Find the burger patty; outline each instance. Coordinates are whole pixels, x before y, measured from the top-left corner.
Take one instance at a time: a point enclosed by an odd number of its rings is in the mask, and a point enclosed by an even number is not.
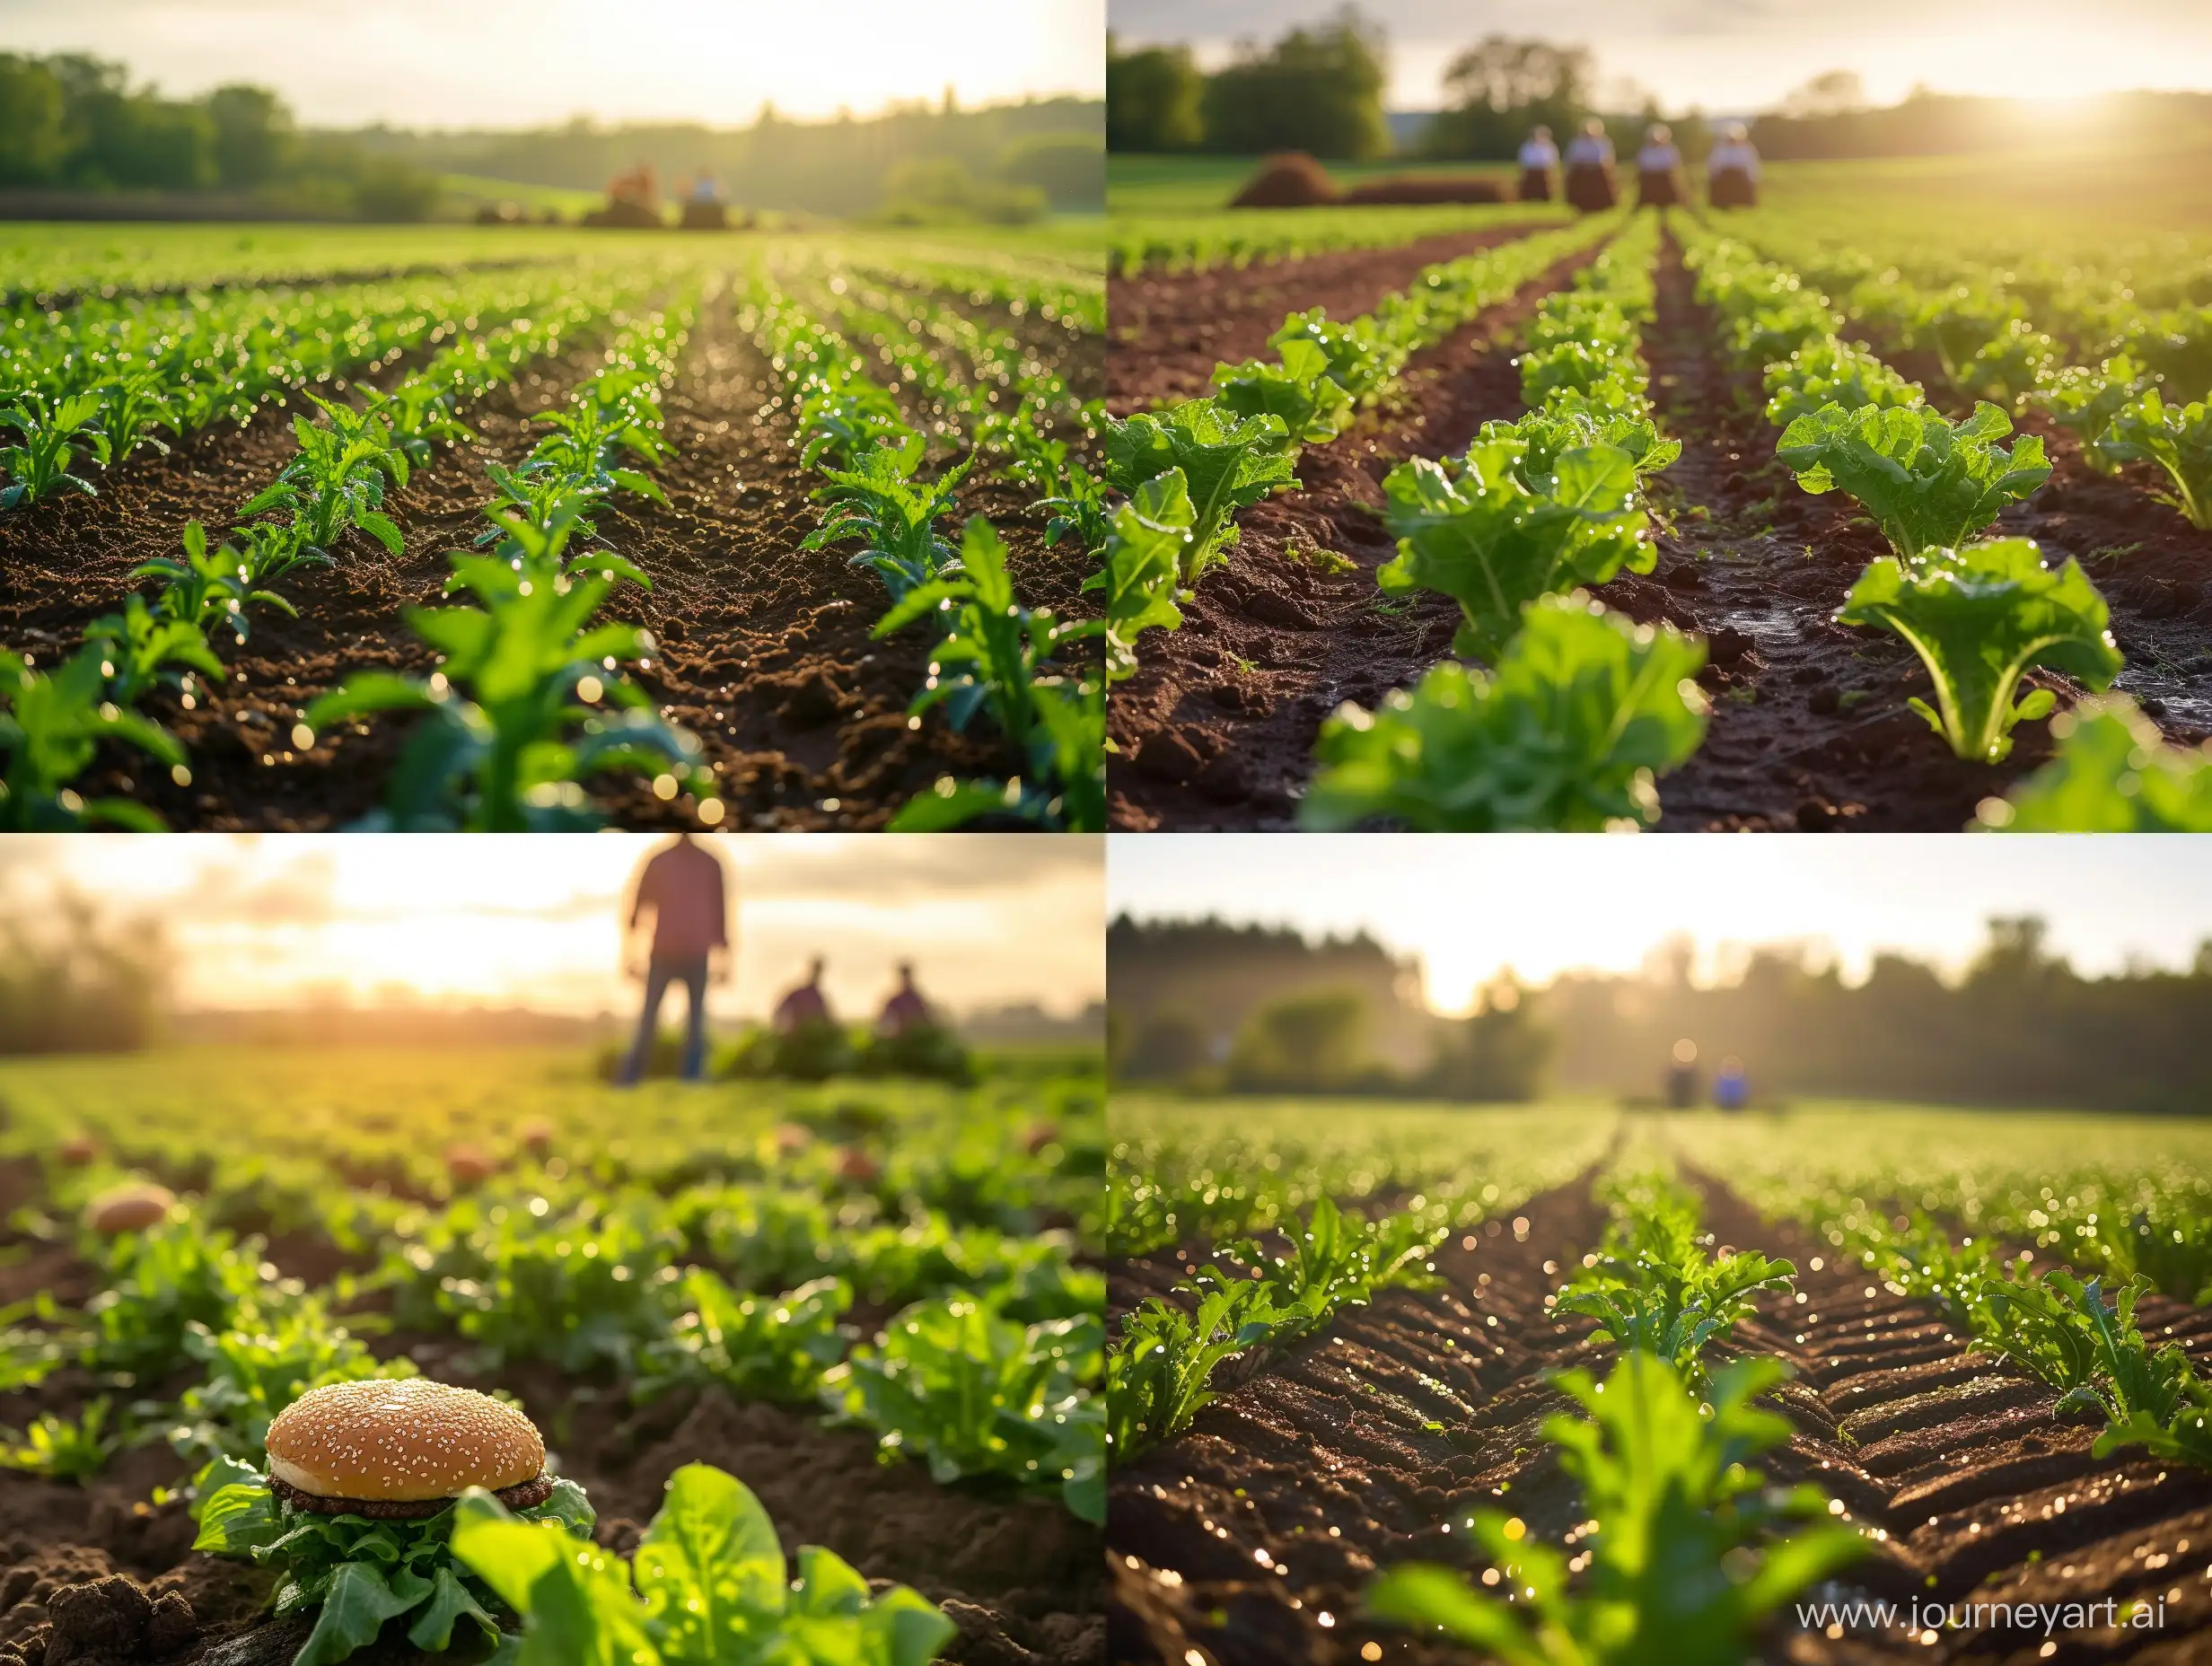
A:
[[[450,1507],[452,1498],[409,1501],[350,1499],[316,1495],[303,1491],[277,1477],[270,1477],[269,1489],[282,1502],[307,1513],[329,1515],[356,1515],[373,1520],[424,1520]],[[493,1496],[510,1510],[524,1510],[541,1504],[549,1497],[555,1485],[551,1477],[542,1472],[534,1479],[494,1491]]]

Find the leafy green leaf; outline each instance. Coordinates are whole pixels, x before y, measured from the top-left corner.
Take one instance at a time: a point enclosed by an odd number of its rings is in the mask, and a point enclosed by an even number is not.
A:
[[[2014,724],[2050,710],[2050,696],[2014,702],[2019,678],[2032,663],[2067,672],[2094,689],[2107,687],[2124,663],[2109,629],[2106,604],[2071,557],[2056,572],[2043,566],[2040,548],[2029,539],[2000,539],[1957,550],[1932,549],[1909,566],[1893,557],[1883,557],[1866,567],[1836,617],[1840,624],[1880,626],[1901,636],[1918,653],[1934,679],[1937,706],[1912,703],[1963,759],[1995,762],[2009,754]]]
[[[1414,691],[1395,691],[1375,713],[1348,705],[1325,723],[1314,753],[1321,767],[1300,810],[1302,827],[1342,829],[1382,817],[1424,830],[1593,829],[1646,825],[1658,816],[1656,777],[1685,762],[1702,740],[1707,706],[1694,680],[1704,661],[1703,644],[1666,627],[1635,626],[1578,594],[1536,601],[1490,677],[1448,661],[1431,670]]]

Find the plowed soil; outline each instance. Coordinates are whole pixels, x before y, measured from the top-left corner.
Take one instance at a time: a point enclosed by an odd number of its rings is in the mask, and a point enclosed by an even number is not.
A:
[[[1522,414],[1512,333],[1539,301],[1587,261],[1584,254],[1562,262],[1517,295],[1413,358],[1397,399],[1369,413],[1329,445],[1306,447],[1299,468],[1302,487],[1268,499],[1239,516],[1242,532],[1227,563],[1205,575],[1178,631],[1146,634],[1137,674],[1116,688],[1108,729],[1120,751],[1108,764],[1113,826],[1132,830],[1282,828],[1291,824],[1321,720],[1346,698],[1372,706],[1387,689],[1413,681],[1448,650],[1459,618],[1456,603],[1426,593],[1402,602],[1380,595],[1373,573],[1396,552],[1379,518],[1382,478],[1402,459],[1462,452],[1484,422]],[[1301,264],[1266,269],[1268,322],[1249,351],[1256,351],[1287,309],[1280,289]],[[1148,373],[1125,367],[1119,345],[1109,356],[1116,385],[1148,385]],[[1290,306],[1312,304],[1303,282],[1289,288]]]
[[[1542,1300],[1601,1234],[1602,1222],[1581,1182],[1531,1201],[1511,1223],[1491,1223],[1436,1258],[1444,1289],[1386,1294],[1279,1357],[1260,1360],[1183,1434],[1115,1473],[1110,1496],[1110,1659],[1163,1666],[1465,1661],[1469,1653],[1361,1622],[1358,1596],[1380,1567],[1412,1558],[1481,1570],[1462,1525],[1475,1509],[1506,1508],[1536,1537],[1558,1545],[1584,1518],[1578,1496],[1540,1434],[1544,1417],[1572,1407],[1542,1377],[1565,1365],[1602,1370],[1611,1353],[1583,1319],[1551,1320]],[[1708,1179],[1706,1217],[1725,1248],[1757,1249],[1796,1261],[1796,1296],[1771,1295],[1733,1333],[1728,1351],[1782,1357],[1797,1373],[1772,1397],[1798,1433],[1756,1463],[1775,1482],[1813,1481],[1886,1539],[1807,1600],[1899,1604],[1894,1626],[1801,1629],[1788,1609],[1764,1633],[1758,1656],[1775,1662],[2193,1660],[2205,1658],[2212,1603],[2202,1565],[2212,1539],[2212,1477],[2139,1457],[2090,1458],[2096,1424],[2055,1415],[2056,1392],[2038,1381],[1969,1355],[1936,1312],[1850,1277]],[[2061,1627],[2053,1635],[1967,1624],[1909,1632],[1909,1604],[2124,1602],[2164,1600],[2162,1628]],[[2160,1300],[2142,1309],[2144,1330],[2181,1338],[2200,1360],[2212,1351],[2212,1314]],[[1137,1261],[1112,1269],[1118,1307],[1164,1291],[1173,1267]]]
[[[675,387],[663,400],[674,458],[656,472],[671,506],[626,497],[597,516],[602,536],[653,577],[654,592],[619,591],[602,612],[652,629],[663,650],[639,679],[670,716],[698,735],[721,783],[733,829],[875,828],[941,775],[1023,772],[987,724],[959,735],[935,715],[911,727],[904,708],[928,677],[929,639],[918,627],[881,644],[868,635],[886,605],[879,581],[847,566],[847,549],[803,553],[798,544],[822,517],[807,497],[818,479],[798,467],[787,410],[770,405],[770,371],[718,302],[703,307]],[[80,790],[137,797],[175,827],[207,829],[315,829],[347,826],[375,807],[408,724],[383,717],[295,750],[290,732],[307,702],[364,669],[427,674],[433,659],[405,627],[401,608],[440,604],[450,548],[467,545],[482,525],[486,461],[515,462],[534,440],[527,418],[563,399],[597,357],[580,351],[466,414],[480,440],[443,454],[387,502],[406,539],[397,560],[362,533],[347,534],[340,565],[278,583],[303,617],[256,611],[247,644],[217,647],[234,676],[221,694],[185,709],[172,691],[150,696],[144,706],[190,750],[192,784],[180,787],[118,751]],[[292,453],[288,415],[270,412],[247,429],[198,435],[168,459],[132,458],[93,498],[52,500],[0,519],[0,643],[53,663],[99,613],[118,608],[136,562],[171,552],[186,520],[223,527]],[[1048,550],[1024,495],[1000,484],[972,483],[961,490],[957,515],[988,514],[1009,546],[1017,588],[1027,604],[1076,613],[1084,559],[1073,539]],[[1028,334],[1083,398],[1101,392],[1102,352],[1040,320],[991,320]],[[619,826],[688,824],[688,802],[661,803],[642,780],[601,786],[593,797]]]
[[[1928,674],[1899,638],[1831,622],[1857,575],[1887,545],[1842,494],[1806,495],[1778,462],[1757,378],[1732,369],[1671,237],[1660,259],[1658,317],[1643,341],[1662,429],[1685,447],[1656,488],[1658,564],[1649,575],[1623,575],[1597,593],[1639,621],[1665,620],[1707,637],[1713,717],[1700,751],[1660,785],[1663,828],[1677,830],[1953,830],[2050,756],[2047,724],[2021,724],[2012,755],[1997,767],[1961,762],[1905,701],[1932,696]],[[1147,830],[1290,827],[1312,770],[1311,750],[1322,719],[1344,698],[1370,706],[1447,654],[1457,610],[1441,596],[1386,604],[1371,574],[1395,549],[1378,517],[1381,477],[1400,458],[1458,450],[1481,421],[1522,414],[1510,331],[1565,268],[1418,361],[1400,403],[1303,459],[1304,487],[1245,511],[1242,545],[1200,584],[1180,632],[1146,635],[1138,675],[1119,688],[1110,728],[1121,751],[1110,767],[1115,827]],[[2128,668],[2119,680],[2175,741],[2198,741],[2212,723],[2212,589],[2203,580],[2212,541],[2150,495],[2147,473],[2113,480],[2087,470],[2070,436],[2032,416],[2022,426],[2045,435],[2057,471],[2047,487],[2002,517],[1996,531],[2037,538],[2053,559],[2076,555],[2106,597]],[[1228,303],[1200,292],[1187,300],[1192,329],[1178,335],[1164,292],[1146,297],[1143,332],[1115,337],[1108,379],[1120,399],[1199,390],[1207,351],[1226,360],[1259,350],[1267,331]],[[1312,303],[1293,262],[1268,269],[1251,313]],[[1944,406],[1964,409],[1925,364],[1891,355]],[[2026,679],[2069,703],[2085,691],[2041,669]],[[1342,283],[1339,273],[1315,267],[1313,295]]]
[[[1104,1586],[1098,1533],[1050,1500],[976,1485],[936,1486],[919,1464],[882,1465],[868,1434],[824,1428],[811,1411],[735,1400],[719,1390],[676,1392],[639,1408],[619,1384],[523,1365],[487,1377],[467,1370],[452,1338],[391,1336],[374,1339],[381,1354],[408,1353],[433,1378],[514,1394],[547,1437],[550,1465],[585,1486],[599,1514],[599,1542],[624,1553],[633,1549],[672,1471],[687,1462],[707,1461],[743,1479],[770,1512],[787,1555],[806,1543],[830,1548],[870,1579],[910,1584],[941,1605],[961,1629],[944,1658],[970,1666],[1094,1666],[1102,1655]],[[287,1666],[312,1627],[312,1616],[279,1623],[264,1618],[273,1578],[250,1565],[192,1552],[193,1526],[183,1502],[152,1503],[155,1489],[183,1485],[186,1467],[159,1442],[125,1451],[82,1486],[0,1471],[0,1666],[133,1666],[153,1659],[192,1666]],[[75,1416],[100,1393],[121,1402],[148,1391],[171,1399],[191,1379],[122,1392],[69,1370],[27,1391],[0,1396],[0,1426],[18,1430],[43,1411]],[[44,1260],[9,1266],[0,1299],[51,1287],[62,1302],[82,1302],[92,1289],[89,1270],[66,1251],[48,1251]],[[465,1649],[433,1657],[393,1638],[348,1658],[365,1666],[417,1666],[481,1657]],[[271,1256],[290,1275],[329,1274],[329,1245],[272,1244]]]

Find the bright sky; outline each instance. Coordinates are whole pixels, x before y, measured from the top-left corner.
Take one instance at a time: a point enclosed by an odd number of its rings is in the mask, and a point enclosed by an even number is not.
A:
[[[0,836],[0,910],[50,913],[58,881],[167,925],[175,951],[176,989],[185,1005],[253,1007],[297,1004],[308,992],[339,985],[358,999],[399,984],[423,996],[581,1013],[628,1008],[636,995],[620,978],[620,929],[632,871],[664,841],[650,836],[174,836],[159,839]],[[714,996],[717,1012],[764,1013],[816,951],[829,958],[825,986],[839,1011],[872,1013],[891,988],[896,960],[915,959],[921,987],[935,1001],[961,1013],[1030,1000],[1065,1016],[1104,995],[1101,839],[959,834],[930,837],[732,836],[706,841],[724,859],[741,943],[735,985]]]
[[[1709,112],[1745,112],[1769,105],[1813,76],[1832,68],[1857,70],[1875,103],[1895,102],[1919,82],[1945,91],[2045,98],[2129,88],[2212,88],[2212,4],[2206,0],[1584,0],[1568,8],[1553,0],[1362,0],[1361,13],[1385,28],[1391,48],[1392,109],[1435,108],[1444,66],[1458,51],[1492,33],[1588,44],[1597,56],[1600,83],[1629,76],[1674,110],[1696,103]],[[1327,19],[1339,0],[1110,0],[1110,24],[1125,40],[1188,40],[1212,62],[1241,39],[1271,39],[1297,24]]]
[[[582,111],[601,118],[750,123],[768,99],[788,116],[869,114],[892,100],[938,99],[949,84],[967,104],[1060,92],[1102,95],[1104,0],[0,0],[0,50],[87,50],[127,63],[135,77],[181,96],[238,80],[275,87],[310,125],[500,127],[558,122]]]
[[[1824,840],[1716,837],[1373,836],[1151,836],[1110,841],[1107,891],[1110,913],[1295,925],[1310,936],[1365,929],[1396,951],[1422,957],[1430,1006],[1446,1013],[1467,1011],[1479,986],[1507,965],[1527,981],[1547,983],[1571,968],[1633,971],[1664,937],[1691,934],[1711,964],[1723,945],[1823,941],[1849,978],[1862,976],[1876,950],[1900,948],[1956,970],[1983,942],[1988,916],[2037,913],[2048,921],[2051,945],[2085,972],[2120,970],[2132,959],[2180,967],[2212,933],[2212,837],[1974,837],[1947,834]]]

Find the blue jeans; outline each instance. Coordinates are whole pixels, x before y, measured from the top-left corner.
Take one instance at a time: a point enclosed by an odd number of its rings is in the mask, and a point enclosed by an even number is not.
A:
[[[642,1077],[655,1036],[659,1012],[671,982],[681,981],[689,993],[688,1030],[682,1071],[683,1080],[694,1082],[703,1080],[706,1051],[705,1005],[708,978],[708,957],[701,956],[675,959],[653,958],[649,962],[645,1001],[634,1042],[619,1080],[628,1085]]]

